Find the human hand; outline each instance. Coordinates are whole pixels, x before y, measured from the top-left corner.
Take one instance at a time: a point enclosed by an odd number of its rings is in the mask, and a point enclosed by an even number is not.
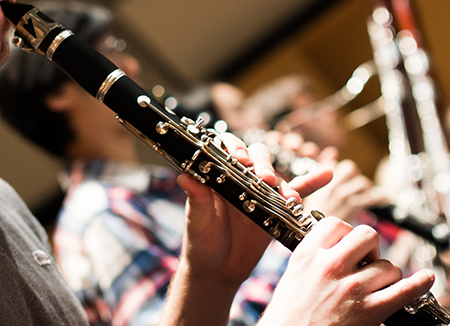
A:
[[[228,318],[229,309],[236,291],[243,281],[249,276],[271,239],[261,228],[213,191],[208,186],[201,184],[185,173],[178,177],[178,182],[188,195],[186,210],[186,224],[182,250],[178,268],[173,280],[160,325],[226,325]],[[243,142],[229,134],[224,135],[228,152],[246,166],[252,163],[255,174],[271,186],[275,186],[279,182],[271,164],[271,156],[267,148],[260,144],[255,144],[247,148]],[[287,198],[294,197],[301,203],[300,193],[306,195],[327,183],[331,178],[331,170],[317,173],[303,183],[295,184],[280,183],[280,194]]]
[[[332,214],[348,222],[352,222],[356,216],[360,211],[372,206],[381,205],[386,204],[387,200],[386,196],[374,186],[371,180],[362,175],[355,163],[349,160],[344,160],[339,163],[335,161],[329,161],[323,164],[333,170],[333,178],[331,182],[308,197],[303,199],[306,206],[322,211],[325,215]]]
[[[275,158],[274,166],[278,174],[285,180],[290,180],[298,176],[302,176],[315,170],[320,167],[321,163],[337,159],[338,155],[338,150],[334,147],[328,147],[322,150],[315,143],[305,141],[303,137],[298,133],[292,132],[284,134],[278,131],[274,131],[262,132],[258,130],[252,132],[249,130],[244,139],[251,142],[255,139],[259,139],[266,144]]]
[[[191,274],[201,279],[209,278],[222,282],[226,282],[230,286],[238,286],[247,278],[262,255],[266,247],[272,238],[252,221],[223,199],[208,187],[200,184],[187,175],[181,175],[178,180],[180,185],[188,195],[186,232],[185,234],[182,258],[189,263]],[[243,142],[230,134],[224,134],[228,152],[245,165],[253,165],[255,174],[271,186],[277,184],[278,180],[271,164],[272,158],[266,146],[259,144],[254,144],[247,148]],[[280,182],[280,192],[285,198],[294,197],[301,203],[300,195],[305,196],[328,182],[332,176],[330,171],[319,171],[306,180],[292,184]]]
[[[372,228],[362,225],[353,229],[350,225],[334,217],[327,217],[319,222],[298,246],[291,257],[288,266],[275,291],[271,302],[257,325],[262,326],[292,325],[325,326],[378,326],[395,312],[426,292],[435,280],[431,271],[423,270],[406,279],[401,279],[402,275],[400,268],[388,260],[379,259],[378,236]],[[361,267],[363,261],[368,264]]]

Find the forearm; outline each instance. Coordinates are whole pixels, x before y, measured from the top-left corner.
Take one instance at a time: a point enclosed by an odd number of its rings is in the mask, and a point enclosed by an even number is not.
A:
[[[202,279],[197,279],[190,274],[190,270],[186,263],[180,260],[180,264],[172,281],[159,326],[206,326],[215,325],[219,326],[228,324],[230,307],[238,287],[219,283],[212,280]]]

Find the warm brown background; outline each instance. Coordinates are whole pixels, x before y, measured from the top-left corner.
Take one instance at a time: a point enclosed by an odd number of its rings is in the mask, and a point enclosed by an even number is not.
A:
[[[249,93],[265,82],[284,74],[296,72],[309,75],[318,83],[320,94],[324,96],[332,93],[344,85],[354,69],[364,61],[371,59],[372,55],[366,30],[366,19],[371,13],[371,0],[347,0],[335,1],[312,19],[301,11],[318,4],[318,0],[229,0],[225,1],[185,0],[158,1],[154,0],[105,0],[100,2],[108,6],[115,12],[119,25],[124,31],[123,37],[127,40],[131,51],[142,61],[144,68],[144,82],[148,87],[159,83],[175,88],[188,86],[198,81],[217,78],[227,72],[228,79]],[[60,163],[25,142],[6,126],[0,124],[0,148],[2,155],[0,163],[0,176],[12,184],[32,208],[36,207],[52,194],[57,187],[55,175]],[[445,96],[450,90],[450,66],[447,61],[450,54],[450,44],[448,34],[450,30],[450,2],[445,0],[411,0],[416,7],[420,24],[440,87]],[[384,121],[380,119],[361,129],[349,133],[349,144],[342,152],[342,156],[356,160],[364,173],[371,177],[379,159],[387,153],[387,136]],[[346,112],[365,104],[379,96],[379,87],[376,80],[369,83],[360,97],[341,111]],[[260,44],[289,22],[292,28],[283,35],[261,48]],[[143,160],[154,160],[155,155],[143,148]],[[295,16],[304,19],[306,23],[291,24]],[[252,54],[246,65],[242,66],[243,58],[249,58],[248,53]],[[242,67],[237,71],[233,70],[227,71],[226,67]],[[258,45],[259,52],[251,52]],[[241,65],[232,65],[238,61]]]

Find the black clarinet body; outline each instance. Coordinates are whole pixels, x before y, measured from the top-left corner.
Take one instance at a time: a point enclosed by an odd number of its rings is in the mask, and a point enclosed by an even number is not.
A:
[[[2,1],[0,4],[6,17],[16,29],[16,36],[12,42],[26,51],[44,54],[53,61],[83,88],[116,113],[118,121],[151,147],[179,171],[188,173],[200,182],[208,185],[285,246],[292,251],[323,215],[319,212],[313,211],[307,217],[301,214],[303,208],[292,201],[286,200],[273,189],[256,177],[251,170],[226,153],[220,143],[216,144],[214,140],[217,136],[213,130],[203,128],[201,119],[196,121],[184,117],[180,118],[166,108],[128,77],[109,60],[79,40],[69,31],[32,6]],[[396,313],[384,323],[388,326],[434,326],[449,325],[450,315],[434,298],[432,294],[428,294]]]

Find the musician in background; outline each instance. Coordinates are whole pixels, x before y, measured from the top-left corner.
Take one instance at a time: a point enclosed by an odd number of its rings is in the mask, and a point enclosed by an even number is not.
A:
[[[279,77],[262,85],[242,103],[244,115],[249,119],[259,114],[258,126],[264,129],[275,129],[284,132],[297,132],[301,134],[305,141],[313,142],[322,149],[331,146],[338,148],[342,148],[346,142],[346,132],[342,126],[338,123],[338,112],[332,108],[330,104],[322,103],[312,106],[318,99],[316,94],[314,84],[308,77],[296,74],[292,74]]]
[[[65,288],[54,265],[45,233],[17,195],[7,184],[0,180],[0,219],[1,239],[0,243],[2,272],[0,279],[0,302],[2,325],[85,325],[86,321],[79,305]],[[424,273],[415,277],[389,287],[380,297],[364,294],[355,298],[353,291],[347,292],[348,286],[339,286],[336,278],[330,278],[328,266],[348,266],[350,270],[343,279],[360,279],[361,269],[354,270],[355,266],[352,262],[351,251],[356,249],[360,254],[363,247],[367,253],[375,251],[375,255],[368,255],[365,260],[369,264],[362,268],[373,276],[377,274],[385,281],[377,283],[382,287],[398,279],[398,268],[388,263],[377,260],[376,245],[366,237],[361,238],[360,246],[356,246],[347,234],[352,229],[342,222],[330,219],[329,223],[322,224],[308,239],[311,249],[329,239],[324,232],[327,224],[331,229],[332,234],[337,234],[336,230],[344,228],[340,238],[342,243],[345,238],[349,239],[348,247],[334,246],[332,242],[325,246],[335,248],[328,256],[329,264],[309,264],[314,269],[306,272],[298,262],[300,257],[313,259],[319,257],[313,250],[299,253],[289,266],[285,283],[290,287],[280,287],[279,294],[270,305],[277,311],[277,304],[284,306],[283,310],[294,303],[299,310],[288,308],[288,313],[281,320],[268,309],[263,319],[267,324],[275,326],[285,325],[286,316],[301,324],[307,321],[301,311],[305,306],[305,301],[298,302],[298,291],[295,291],[308,277],[322,275],[324,282],[317,287],[317,282],[308,282],[309,286],[302,290],[303,295],[309,300],[326,289],[323,293],[333,291],[337,288],[345,290],[341,294],[318,302],[320,306],[312,311],[322,320],[321,325],[330,325],[330,323],[351,326],[359,325],[371,315],[375,318],[364,324],[369,326],[376,325],[379,320],[384,320],[387,315],[426,291],[432,281],[432,275]],[[234,243],[242,233],[230,233],[218,223],[224,217],[226,221],[230,216],[214,213],[216,208],[211,200],[213,193],[198,183],[194,183],[185,175],[180,177],[180,183],[188,194],[192,195],[190,202],[188,232],[184,243],[189,252],[185,256],[193,271],[206,269],[215,280],[220,280],[224,274],[217,274],[218,270],[211,267],[210,261],[195,259],[208,244],[202,240],[211,234],[202,232],[196,234],[199,225],[194,226],[191,222],[202,221],[205,217],[214,218],[212,225],[232,237]],[[248,164],[253,156],[257,174],[272,185],[276,178],[270,168],[268,153],[264,154],[261,147],[250,156],[244,145],[235,141],[227,144],[230,153],[241,159],[242,164]],[[6,60],[8,49],[7,39],[8,25],[3,15],[0,15],[0,66]],[[268,240],[268,236],[242,216],[241,223],[249,223],[244,239],[253,240],[254,236]],[[211,324],[223,324],[223,320],[211,323],[208,318],[191,319],[193,310],[189,309],[187,315],[192,325]],[[178,307],[182,308],[198,302],[180,300],[179,304],[171,305],[176,311],[168,309],[169,315],[177,317]],[[206,303],[210,306],[216,303],[217,296],[229,295],[231,291],[211,293],[207,291],[202,293],[211,297]],[[226,250],[226,238],[213,238],[216,247]],[[174,284],[171,298],[177,299],[176,293],[192,294]],[[304,183],[306,194],[316,189],[321,183]],[[350,301],[359,309],[342,309],[342,303]],[[227,255],[230,261],[240,258],[239,251],[234,250],[234,255]],[[217,313],[216,317],[220,319],[223,311],[206,310],[211,318],[211,312]],[[366,230],[363,235],[369,232],[372,240],[375,239],[373,231]],[[240,273],[237,268],[230,270],[231,274]],[[285,195],[291,196],[295,194],[286,189]],[[199,316],[205,310],[195,310]],[[229,309],[224,305],[219,305],[220,308]],[[288,300],[289,305],[284,304],[283,300]],[[35,251],[36,247],[46,249]],[[395,277],[386,277],[389,273]],[[242,260],[238,259],[240,267]],[[301,267],[296,271],[295,266]]]

